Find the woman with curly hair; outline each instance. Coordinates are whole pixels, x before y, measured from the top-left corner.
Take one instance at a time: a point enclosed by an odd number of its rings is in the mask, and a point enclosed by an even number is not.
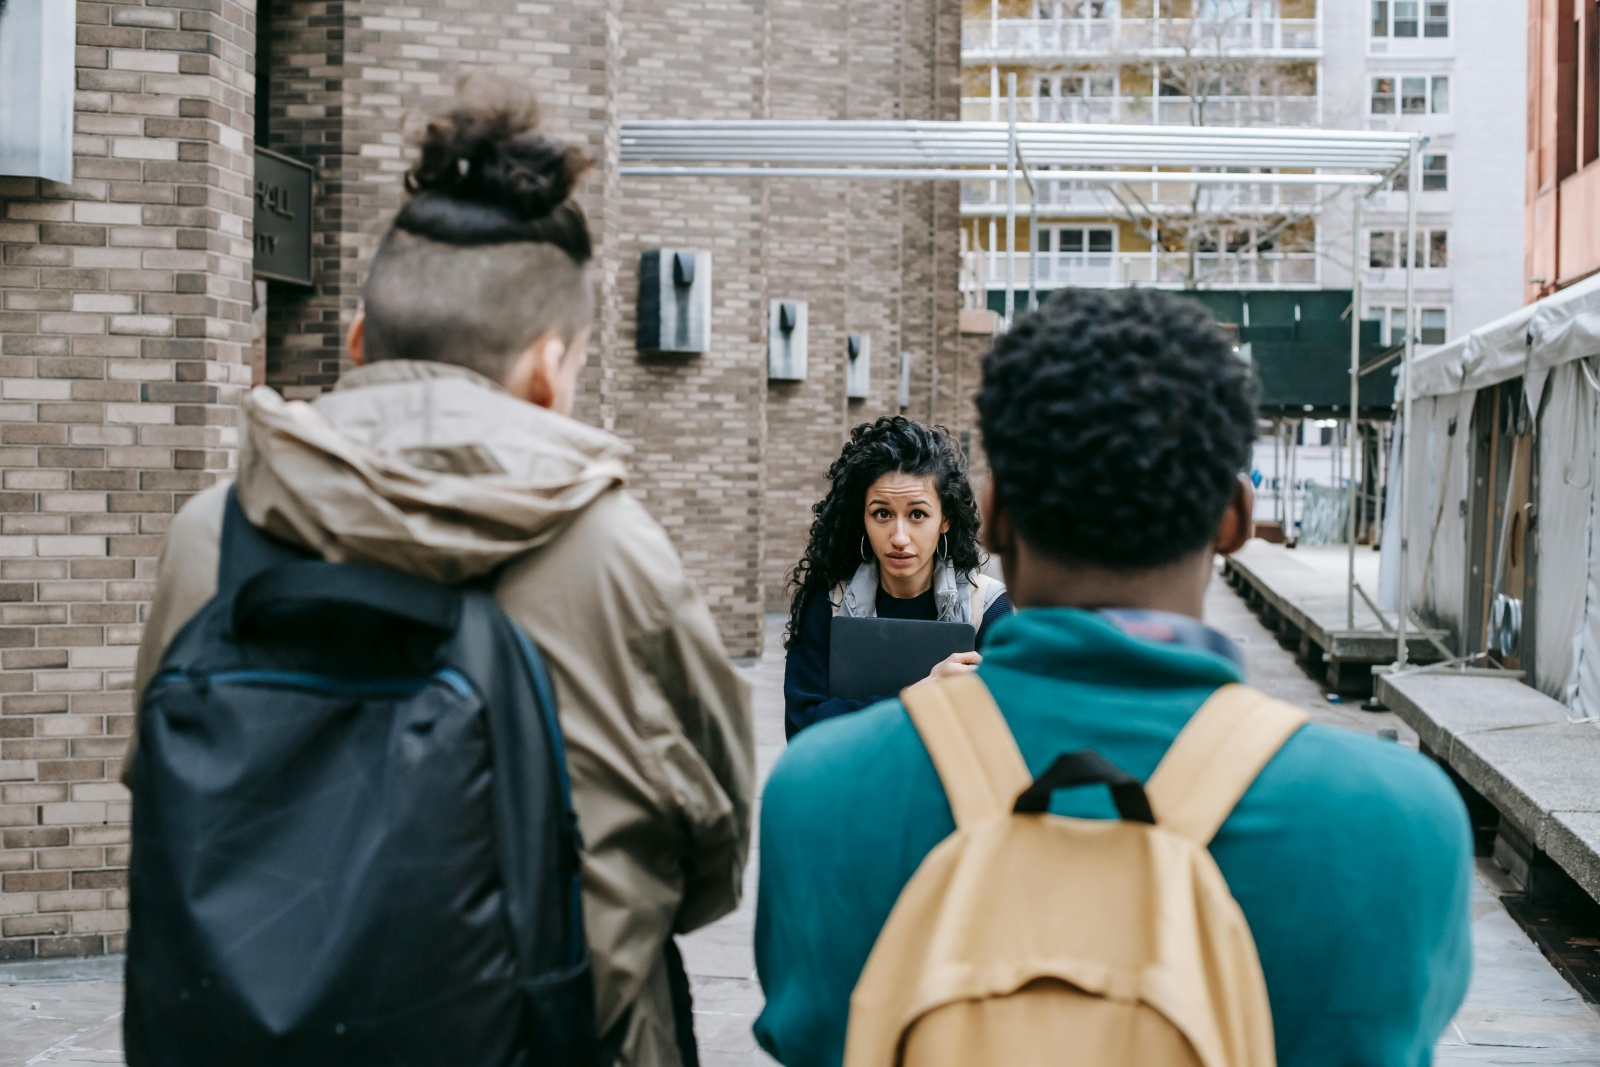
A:
[[[792,594],[785,675],[786,733],[789,738],[811,724],[861,709],[872,702],[831,697],[828,683],[830,620],[834,615],[962,622],[975,627],[980,649],[991,625],[1013,611],[1000,582],[980,573],[979,514],[968,478],[965,457],[949,431],[896,416],[858,425],[827,474],[831,489],[815,506],[808,547],[790,578]],[[935,667],[931,676],[974,670],[982,657],[972,652],[955,654]]]

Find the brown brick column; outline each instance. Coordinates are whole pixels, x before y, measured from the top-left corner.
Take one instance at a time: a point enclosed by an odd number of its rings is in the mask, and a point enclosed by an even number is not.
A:
[[[585,141],[603,159],[614,139],[615,110],[609,107],[616,0],[581,0],[533,5],[515,0],[477,0],[471,6],[437,0],[276,1],[271,22],[271,148],[316,167],[313,290],[274,285],[270,301],[268,383],[291,396],[313,397],[334,383],[345,364],[344,336],[359,305],[361,288],[375,248],[404,199],[401,177],[411,161],[406,139],[409,125],[454,92],[458,78],[477,72],[492,72],[529,84],[539,93],[548,126],[559,135]],[[602,232],[605,224],[603,178],[596,177],[586,198]]]
[[[247,381],[250,245],[252,4],[218,0],[204,5],[79,3],[76,175],[72,185],[0,177],[0,513],[0,899],[0,960],[118,951],[125,921],[127,794],[115,781],[131,720],[134,653],[160,540],[177,505],[228,467],[236,441],[234,401]]]

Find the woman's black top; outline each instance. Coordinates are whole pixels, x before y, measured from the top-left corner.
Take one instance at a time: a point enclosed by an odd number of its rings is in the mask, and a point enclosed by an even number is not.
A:
[[[802,610],[799,629],[787,649],[784,686],[786,736],[790,738],[809,725],[858,710],[876,701],[837,700],[830,696],[828,682],[832,604],[826,595],[808,597]],[[879,618],[937,621],[937,607],[933,589],[910,599],[895,599],[879,587],[876,608]],[[993,624],[1014,612],[1007,597],[1003,592],[986,611],[976,636],[976,647],[981,649]]]

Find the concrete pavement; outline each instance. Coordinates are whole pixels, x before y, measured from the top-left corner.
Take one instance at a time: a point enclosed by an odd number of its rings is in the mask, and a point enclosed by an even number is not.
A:
[[[1447,1065],[1600,1065],[1600,1015],[1552,968],[1497,900],[1507,887],[1494,866],[1482,864],[1474,898],[1475,975],[1467,1002],[1438,1047],[1436,1063]],[[0,967],[0,1066],[121,1063],[119,974],[117,961],[76,961]],[[705,1067],[756,1067],[773,1063],[756,1048],[750,1027],[762,1004],[751,948],[758,852],[753,854],[746,882],[746,902],[735,914],[685,940],[684,953],[695,991],[697,1031]],[[1243,647],[1252,684],[1310,710],[1318,720],[1367,733],[1395,729],[1402,743],[1415,745],[1415,737],[1394,715],[1364,713],[1352,704],[1330,702],[1230,590],[1216,582],[1208,599],[1209,620]],[[759,769],[762,782],[783,748],[781,620],[772,619],[768,654],[745,668],[754,688]]]

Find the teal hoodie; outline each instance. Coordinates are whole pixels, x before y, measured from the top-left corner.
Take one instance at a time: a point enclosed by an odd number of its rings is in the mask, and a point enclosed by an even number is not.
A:
[[[1465,808],[1449,780],[1432,762],[1400,745],[1313,723],[1298,731],[1265,769],[1212,842],[1211,851],[1253,930],[1273,1009],[1278,1062],[1283,1067],[1406,1067],[1431,1063],[1433,1047],[1466,995],[1471,966],[1469,898],[1473,851]],[[794,741],[772,772],[762,803],[756,960],[768,1002],[754,1029],[762,1046],[787,1067],[836,1067],[842,1060],[850,993],[902,888],[928,854],[955,826],[933,765],[900,701],[894,700],[811,728]],[[1144,781],[1180,730],[1216,687],[1244,679],[1226,656],[1130,635],[1096,613],[1034,608],[995,626],[980,669],[1035,775],[1061,753],[1091,748]],[[1075,817],[1114,817],[1104,789],[1059,792],[1051,811]]]

